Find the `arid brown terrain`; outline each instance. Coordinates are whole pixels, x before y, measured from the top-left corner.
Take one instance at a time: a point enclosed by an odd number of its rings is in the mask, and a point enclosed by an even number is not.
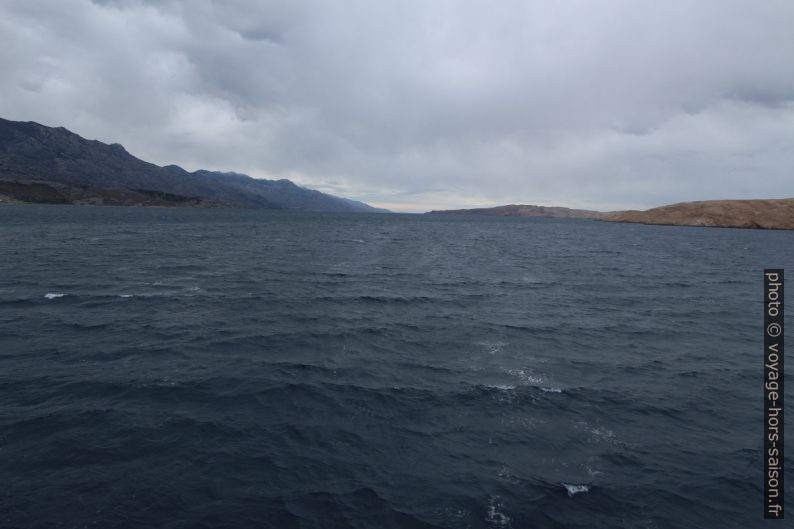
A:
[[[487,208],[430,211],[429,214],[465,214],[472,215],[592,219],[605,221],[664,225],[774,229],[794,229],[794,198],[781,199],[729,200],[698,201],[673,204],[642,211],[631,210],[605,213],[596,211],[531,205],[509,205]]]
[[[685,226],[722,227],[776,229],[794,229],[794,198],[781,199],[733,200],[721,200],[690,202],[681,203],[659,207],[643,211],[629,211],[606,214],[599,219],[606,221]]]

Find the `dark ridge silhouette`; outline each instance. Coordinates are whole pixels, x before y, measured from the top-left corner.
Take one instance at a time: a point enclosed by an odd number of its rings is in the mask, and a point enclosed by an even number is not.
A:
[[[0,202],[117,205],[166,205],[200,207],[243,207],[324,211],[384,211],[359,202],[301,187],[288,180],[273,180],[257,179],[237,173],[200,170],[189,172],[175,165],[161,167],[133,157],[119,143],[107,144],[94,140],[88,140],[62,127],[53,128],[32,122],[18,122],[0,119]]]

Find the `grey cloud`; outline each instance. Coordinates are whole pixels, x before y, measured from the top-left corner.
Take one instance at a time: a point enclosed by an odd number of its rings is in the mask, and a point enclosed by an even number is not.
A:
[[[794,5],[787,1],[706,0],[658,2],[627,0],[591,2],[444,0],[320,1],[188,0],[8,0],[0,5],[1,116],[66,126],[85,136],[124,143],[132,153],[155,162],[247,172],[255,176],[280,177],[370,201],[412,208],[543,201],[564,205],[612,209],[702,198],[794,195],[790,172],[794,164],[794,71],[789,64],[794,51]]]

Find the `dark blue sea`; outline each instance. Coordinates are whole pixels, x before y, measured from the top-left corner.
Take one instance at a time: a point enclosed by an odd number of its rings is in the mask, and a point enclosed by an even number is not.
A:
[[[4,528],[516,528],[762,528],[762,269],[794,265],[794,232],[649,226],[566,220],[440,216],[58,206],[0,206],[0,526]],[[794,506],[791,483],[786,498]]]

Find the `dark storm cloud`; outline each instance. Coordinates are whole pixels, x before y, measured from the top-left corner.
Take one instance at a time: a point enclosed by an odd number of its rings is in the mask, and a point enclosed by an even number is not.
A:
[[[277,1],[7,0],[0,3],[0,116],[66,126],[85,136],[124,143],[132,153],[156,162],[241,171],[264,177],[288,177],[306,185],[400,208],[417,209],[517,202],[617,208],[702,198],[794,195],[791,170],[794,165],[794,31],[794,4],[788,1],[541,1],[511,0]]]

